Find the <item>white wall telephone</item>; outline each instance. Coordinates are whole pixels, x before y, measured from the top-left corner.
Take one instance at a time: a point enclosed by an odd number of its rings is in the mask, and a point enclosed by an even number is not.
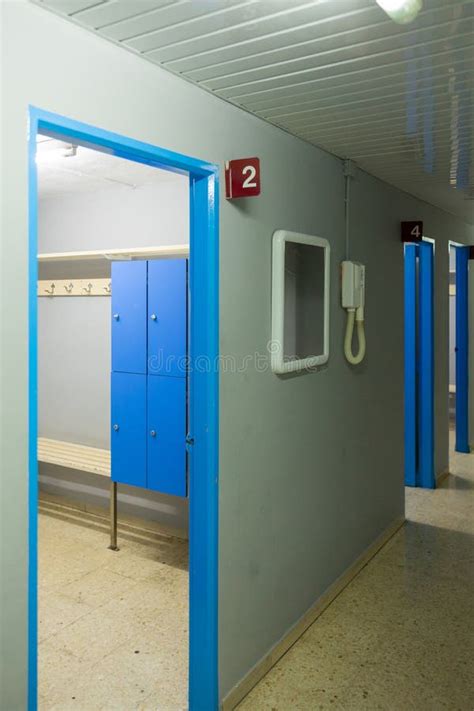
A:
[[[344,350],[345,356],[349,363],[356,365],[362,362],[365,356],[366,348],[366,342],[364,326],[365,282],[365,266],[357,262],[349,261],[343,261],[341,266],[342,268],[342,305],[347,311],[347,322],[344,345]],[[354,327],[355,322],[357,325],[357,331],[359,346],[358,353],[354,355],[352,349],[352,343]]]

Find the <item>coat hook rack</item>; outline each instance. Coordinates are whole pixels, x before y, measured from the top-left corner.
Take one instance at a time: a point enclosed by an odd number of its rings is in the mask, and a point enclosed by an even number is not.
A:
[[[77,296],[87,297],[92,296],[111,296],[111,282],[110,278],[92,278],[90,279],[75,279],[57,280],[53,282],[45,280],[38,280],[37,295],[40,296],[56,297]]]

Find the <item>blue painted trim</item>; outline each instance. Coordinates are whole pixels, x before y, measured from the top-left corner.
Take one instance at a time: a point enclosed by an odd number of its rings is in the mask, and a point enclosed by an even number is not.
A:
[[[416,364],[416,326],[417,322],[416,285],[416,270],[417,248],[415,244],[406,244],[404,258],[404,292],[405,348],[405,486],[417,486],[417,387]]]
[[[201,611],[200,615],[193,614],[190,619],[190,660],[189,683],[190,708],[194,711],[209,711],[219,708],[217,668],[218,604],[217,591],[218,551],[217,542],[218,520],[218,377],[210,379],[203,371],[217,372],[219,305],[217,279],[202,280],[203,269],[211,274],[218,273],[219,266],[217,210],[219,201],[217,175],[199,179],[191,176],[190,187],[192,232],[196,242],[202,241],[201,249],[195,252],[189,263],[190,313],[190,352],[193,375],[189,382],[190,402],[190,437],[194,439],[193,464],[189,480],[189,495],[193,505],[190,510],[190,541],[214,535],[214,542],[208,541],[208,547],[190,547],[190,597]],[[195,315],[210,307],[210,313],[204,328],[200,328]],[[199,479],[205,473],[208,481],[206,488],[199,484]],[[207,215],[197,207],[204,204],[208,206]],[[202,529],[203,519],[207,521],[207,530]],[[200,417],[197,412],[198,406],[204,409]],[[212,437],[206,436],[206,430],[216,434]]]
[[[99,148],[103,152],[134,161],[184,174],[190,174],[200,177],[205,177],[211,174],[218,176],[218,166],[146,143],[111,132],[59,115],[39,109],[35,107],[30,107],[30,119],[36,119],[41,133],[47,135],[60,138],[69,137],[76,143],[95,149]]]
[[[28,402],[28,711],[37,711],[37,663],[38,629],[37,594],[38,586],[38,481],[37,438],[38,428],[37,405],[38,380],[37,375],[37,258],[37,175],[35,158],[36,152],[36,140],[38,125],[37,116],[30,114],[29,119],[28,150],[28,189],[29,211],[28,215],[29,243],[28,268],[29,269],[28,318],[29,347],[28,360],[29,395]]]
[[[419,421],[419,485],[424,488],[435,488],[436,482],[434,460],[434,251],[432,242],[420,242],[419,247],[419,377],[418,381]]]
[[[191,322],[189,387],[191,395],[190,432],[195,441],[190,456],[190,569],[189,708],[193,711],[217,711],[219,703],[218,674],[218,383],[219,325],[219,279],[218,168],[214,165],[81,123],[34,107],[30,107],[29,168],[29,338],[29,389],[30,417],[29,440],[29,670],[29,711],[36,710],[37,678],[36,664],[37,646],[37,601],[37,457],[36,453],[37,357],[37,297],[36,293],[37,253],[37,191],[35,156],[37,132],[61,138],[66,137],[77,143],[128,159],[190,175],[191,226],[190,233],[190,288]]]
[[[457,452],[470,453],[469,434],[469,375],[468,314],[469,300],[468,289],[469,247],[455,247],[456,263],[456,295],[455,300],[456,342],[456,355],[455,359],[456,377],[456,439],[455,448]]]

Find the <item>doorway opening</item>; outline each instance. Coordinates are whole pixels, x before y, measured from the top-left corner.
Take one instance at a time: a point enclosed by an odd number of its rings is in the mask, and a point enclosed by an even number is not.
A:
[[[449,246],[449,403],[450,429],[450,449],[463,453],[470,453],[469,420],[469,265],[470,248],[450,241]]]
[[[110,701],[113,694],[131,706],[145,702],[156,705],[217,708],[217,417],[218,294],[217,167],[31,108],[29,145],[30,189],[30,329],[29,660],[29,709],[38,707],[38,653],[40,661],[40,702],[51,704],[80,703],[81,694],[90,708],[93,693]],[[192,368],[196,358],[207,360],[209,368]],[[110,519],[105,516],[104,505],[110,502]],[[189,532],[189,594],[187,551]]]

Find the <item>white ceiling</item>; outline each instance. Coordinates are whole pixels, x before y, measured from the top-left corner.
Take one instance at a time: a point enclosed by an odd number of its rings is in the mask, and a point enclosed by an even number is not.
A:
[[[36,159],[38,175],[38,192],[41,199],[81,192],[93,192],[110,188],[123,187],[132,189],[146,185],[188,179],[184,176],[76,145],[73,150],[71,144],[44,136],[38,136],[38,141]]]
[[[108,0],[36,0],[40,5],[54,11],[145,58],[301,138],[339,156],[354,159],[359,166],[378,177],[474,223],[474,135],[473,128],[474,106],[474,0],[424,0],[424,9],[413,23],[405,25],[394,24],[373,0]]]

